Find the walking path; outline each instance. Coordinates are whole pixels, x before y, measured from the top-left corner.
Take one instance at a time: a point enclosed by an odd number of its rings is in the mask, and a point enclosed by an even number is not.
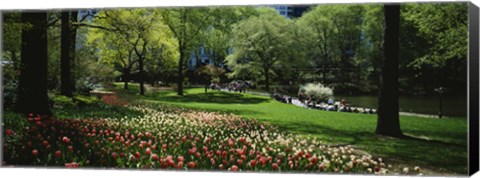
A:
[[[427,118],[438,118],[438,116],[437,115],[425,114],[416,113],[408,112],[399,112],[399,115],[406,116],[413,116]],[[296,98],[292,97],[291,104],[292,104],[299,107],[305,108],[309,108],[308,106]],[[265,96],[271,96],[269,93],[259,92],[245,91],[244,93],[252,94],[256,95]],[[220,91],[227,92],[233,92],[235,91],[230,91],[227,89],[220,89]],[[358,109],[362,109],[363,111],[363,108],[359,107],[356,108]],[[356,107],[351,107],[353,111]],[[359,113],[361,113],[360,111]]]

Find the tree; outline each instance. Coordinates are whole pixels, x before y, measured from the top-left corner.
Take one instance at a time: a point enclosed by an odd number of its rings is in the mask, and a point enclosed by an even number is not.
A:
[[[72,93],[71,68],[71,63],[70,65],[71,59],[71,35],[70,12],[66,11],[65,11],[61,13],[61,76],[60,74],[61,80],[61,89],[60,93],[65,96],[72,97]]]
[[[232,39],[233,49],[234,53],[227,57],[228,66],[232,67],[233,71],[230,75],[233,77],[241,75],[245,68],[255,73],[261,73],[264,78],[266,91],[270,91],[271,74],[274,74],[272,70],[274,66],[278,65],[288,58],[288,52],[290,44],[292,41],[286,29],[291,28],[291,22],[272,9],[260,9],[261,13],[258,17],[255,16],[242,21],[235,25],[233,32],[234,36]]]
[[[225,70],[221,68],[215,66],[211,64],[210,64],[202,66],[198,69],[197,69],[196,73],[199,75],[203,75],[205,79],[205,93],[207,93],[208,85],[210,83],[219,83],[221,75],[225,74]]]
[[[384,32],[383,53],[383,65],[380,85],[379,96],[378,118],[376,132],[378,134],[396,137],[402,136],[399,119],[398,81],[398,72],[399,50],[400,4],[384,4],[385,24]]]
[[[145,60],[147,60],[147,53],[150,45],[155,45],[152,42],[159,38],[163,38],[165,36],[158,34],[167,33],[167,28],[160,22],[156,12],[152,10],[142,9],[134,9],[130,10],[119,10],[103,11],[99,14],[95,24],[88,26],[96,28],[99,32],[99,38],[107,34],[104,33],[111,33],[109,38],[114,38],[120,43],[116,43],[116,48],[122,48],[121,50],[126,49],[120,46],[123,42],[128,48],[128,60],[131,61],[132,52],[135,56],[138,70],[138,75],[137,80],[139,80],[140,86],[140,94],[144,95],[145,91],[144,84],[146,75],[145,74]],[[132,66],[126,63],[125,62],[124,68],[126,69]],[[112,44],[104,44],[108,47],[112,47]],[[125,70],[123,74],[127,74],[128,70]],[[120,59],[125,57],[120,56]]]
[[[158,10],[162,17],[163,23],[167,25],[171,32],[172,32],[178,43],[179,56],[178,64],[177,95],[183,95],[183,85],[184,75],[183,71],[185,67],[188,58],[193,49],[199,46],[199,34],[209,26],[207,25],[211,22],[213,15],[214,8],[173,8],[169,9],[164,9]]]
[[[47,92],[47,66],[48,62],[47,49],[47,12],[23,12],[21,15],[22,22],[28,25],[22,29],[21,58],[19,84],[17,111],[26,114],[30,113],[51,115],[49,108]]]
[[[401,10],[401,27],[402,29],[400,41],[401,45],[401,64],[400,73],[410,80],[400,84],[406,89],[414,90],[408,92],[417,93],[433,94],[435,88],[442,87],[447,87],[449,92],[464,95],[466,91],[466,69],[468,27],[468,3],[430,3],[424,4],[416,3],[405,5]],[[431,77],[435,77],[434,81]]]

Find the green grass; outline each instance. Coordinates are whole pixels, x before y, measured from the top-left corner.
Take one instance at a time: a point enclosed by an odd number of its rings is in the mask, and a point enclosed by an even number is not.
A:
[[[373,155],[382,157],[387,161],[414,166],[419,166],[439,172],[462,174],[467,174],[467,123],[466,118],[457,118],[439,119],[404,116],[400,118],[402,131],[415,139],[399,139],[381,136],[374,134],[377,119],[375,115],[333,112],[308,109],[278,102],[267,97],[247,94],[219,92],[210,90],[206,95],[203,88],[185,89],[184,96],[177,96],[175,91],[157,91],[138,98],[144,101],[180,106],[194,109],[237,114],[249,118],[255,118],[269,123],[278,127],[283,131],[317,137],[329,144],[352,144],[358,148],[366,151]],[[131,87],[129,93],[133,93],[137,87]]]

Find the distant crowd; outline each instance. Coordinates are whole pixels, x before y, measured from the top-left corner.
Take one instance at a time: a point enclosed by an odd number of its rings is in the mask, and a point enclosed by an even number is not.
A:
[[[303,92],[299,92],[298,98],[290,97],[292,96],[283,95],[276,93],[273,94],[273,98],[278,101],[289,104],[296,104],[299,105],[299,104],[308,108],[328,111],[347,112],[356,113],[373,114],[377,113],[375,109],[362,107],[355,107],[350,105],[344,97],[341,101],[336,101],[332,98],[330,98],[326,101],[323,101],[320,99],[310,96],[305,95]],[[294,101],[298,102],[299,103],[294,103]]]

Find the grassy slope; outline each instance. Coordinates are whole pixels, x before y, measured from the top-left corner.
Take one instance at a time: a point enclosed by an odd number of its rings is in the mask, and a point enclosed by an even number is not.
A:
[[[177,96],[174,91],[159,91],[147,94],[143,100],[212,111],[231,113],[268,122],[277,126],[284,131],[319,137],[328,143],[339,144],[352,144],[376,156],[381,156],[387,161],[407,164],[411,166],[416,165],[434,170],[436,172],[444,172],[466,174],[467,170],[467,123],[465,118],[433,119],[401,116],[401,126],[403,132],[419,139],[404,140],[379,136],[374,134],[376,123],[376,115],[332,112],[306,109],[272,100],[267,97],[245,94],[211,91],[206,95],[203,88],[185,89],[185,96]],[[134,90],[138,87],[130,87]]]

